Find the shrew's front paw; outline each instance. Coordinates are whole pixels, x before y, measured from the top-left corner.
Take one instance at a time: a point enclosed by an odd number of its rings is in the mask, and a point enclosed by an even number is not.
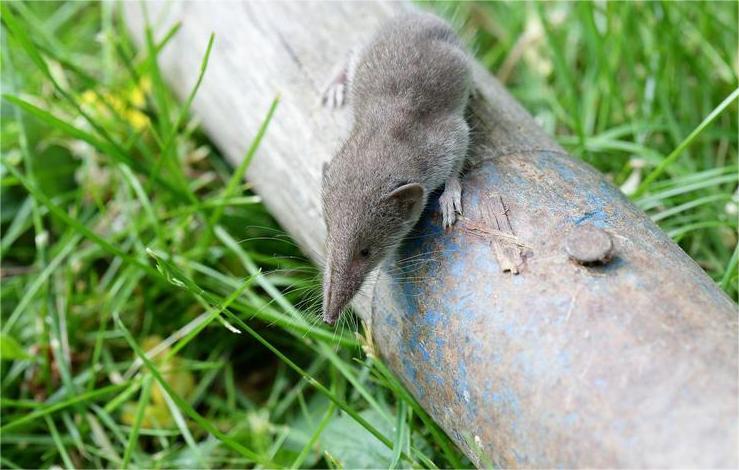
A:
[[[453,176],[446,181],[444,190],[439,199],[442,213],[443,225],[444,229],[449,229],[455,222],[458,214],[462,215],[462,206],[461,195],[462,191],[461,184],[457,176]]]

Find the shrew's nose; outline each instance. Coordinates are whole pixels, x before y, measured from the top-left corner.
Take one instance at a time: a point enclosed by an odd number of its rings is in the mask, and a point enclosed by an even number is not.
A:
[[[328,312],[324,313],[323,318],[324,322],[329,325],[334,325],[338,317],[338,313],[330,312],[326,311]]]

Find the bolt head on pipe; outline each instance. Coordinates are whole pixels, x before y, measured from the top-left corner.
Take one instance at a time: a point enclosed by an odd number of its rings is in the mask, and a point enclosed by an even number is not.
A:
[[[607,263],[612,258],[613,252],[613,243],[609,234],[604,230],[592,225],[583,225],[574,227],[565,240],[565,249],[570,258],[579,264],[587,266]]]

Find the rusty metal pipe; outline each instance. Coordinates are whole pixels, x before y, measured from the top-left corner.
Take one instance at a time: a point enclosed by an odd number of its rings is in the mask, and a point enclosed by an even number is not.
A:
[[[676,244],[595,170],[564,153],[486,70],[474,69],[477,92],[473,100],[474,160],[463,181],[465,216],[450,233],[442,231],[435,201],[400,254],[414,259],[379,274],[371,303],[358,304],[358,312],[371,327],[378,351],[428,411],[477,465],[552,467],[737,466],[737,307]],[[349,124],[347,113],[331,114],[317,105],[321,86],[336,61],[403,5],[374,3],[185,3],[175,5],[149,4],[152,19],[163,13],[163,22],[182,21],[182,28],[160,60],[174,91],[185,97],[197,74],[199,54],[212,30],[218,34],[206,79],[194,107],[209,134],[233,162],[240,158],[273,96],[280,91],[283,102],[247,175],[276,217],[309,253],[323,253],[324,230],[320,214],[320,166],[334,151]],[[137,2],[125,6],[130,28],[140,39],[143,20]]]

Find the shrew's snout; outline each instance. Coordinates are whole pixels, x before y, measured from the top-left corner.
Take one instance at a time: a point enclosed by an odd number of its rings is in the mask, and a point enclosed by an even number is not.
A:
[[[325,323],[332,325],[336,322],[341,312],[341,308],[336,306],[335,298],[332,294],[330,274],[327,274],[327,278],[324,282],[323,295],[323,319]]]
[[[341,280],[337,278],[335,274],[329,271],[324,281],[323,294],[323,319],[326,324],[334,325],[348,301],[342,293],[340,286]]]
[[[338,269],[329,261],[324,275],[323,288],[323,319],[325,323],[332,325],[336,322],[343,310],[351,300],[361,284],[361,279],[357,282],[357,276],[353,275],[349,269]]]
[[[323,283],[323,319],[325,323],[332,325],[336,322],[341,312],[341,308],[336,305],[336,297],[333,292],[334,280],[334,271],[329,261],[327,265]]]

